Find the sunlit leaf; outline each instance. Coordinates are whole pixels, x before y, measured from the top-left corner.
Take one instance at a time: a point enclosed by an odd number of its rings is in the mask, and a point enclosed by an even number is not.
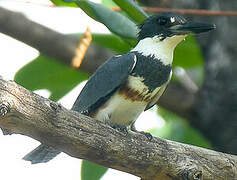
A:
[[[174,59],[173,66],[180,66],[185,68],[189,68],[199,66],[203,66],[203,58],[201,53],[200,48],[195,38],[196,37],[190,36],[188,37],[187,37],[185,41],[182,42],[176,47],[174,55]]]
[[[77,7],[77,6],[74,2],[68,1],[67,3],[67,0],[50,0],[51,2],[58,6],[73,7]]]
[[[103,46],[104,47],[108,48],[118,53],[124,53],[128,52],[131,48],[131,46],[127,43],[125,42],[120,38],[119,37],[112,34],[106,34],[108,35],[102,34],[93,34],[92,36],[95,43],[96,43]]]
[[[189,74],[194,81],[194,82],[200,86],[202,84],[204,76],[204,63],[201,51],[199,46],[194,36],[188,36],[185,41],[181,42],[176,48],[175,50],[174,57],[173,66],[174,68],[178,66],[184,68]],[[173,79],[175,79],[175,75],[174,73]]]
[[[85,160],[82,161],[81,172],[81,180],[98,180],[105,174],[108,169],[108,168],[96,164]]]
[[[119,7],[129,15],[129,17],[131,17],[135,22],[140,23],[144,21],[148,16],[142,9],[142,8],[137,5],[133,0],[113,0]]]
[[[113,7],[117,5],[111,0],[101,0],[101,3],[106,6],[109,7]]]
[[[117,36],[113,34],[107,34],[93,33],[92,36],[92,43],[95,43],[111,50],[117,53],[125,53],[129,51],[132,47],[132,46],[127,43],[118,36]],[[77,37],[81,37],[82,33],[77,33],[79,34],[72,34],[72,35]]]
[[[99,4],[84,0],[78,0],[74,2],[85,12],[91,17],[97,21],[101,22],[102,23],[112,32],[120,36],[125,38],[134,39],[136,38],[137,28],[135,24],[130,20],[124,16],[118,13],[113,11],[106,7],[100,4]]]
[[[79,70],[74,70],[66,65],[59,62],[47,56],[41,54],[41,55],[31,62],[26,65],[17,72],[14,79],[18,83],[31,90],[46,89],[50,91],[51,93],[50,99],[56,101],[58,100],[75,87],[82,81],[87,79],[89,77],[86,73],[78,71]]]

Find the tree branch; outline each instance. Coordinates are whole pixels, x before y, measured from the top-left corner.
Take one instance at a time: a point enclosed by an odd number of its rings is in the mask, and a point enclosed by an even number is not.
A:
[[[177,114],[183,117],[188,119],[192,119],[195,112],[194,107],[194,106],[196,102],[197,94],[189,91],[186,89],[180,84],[173,82],[171,83],[169,83],[167,88],[164,93],[160,98],[157,104],[160,106],[165,108],[171,111],[172,112]]]
[[[131,132],[126,135],[117,131],[101,122],[73,111],[68,110],[56,103],[31,92],[12,81],[6,81],[0,78],[0,126],[12,132],[29,136],[43,143],[54,147],[74,157],[89,160],[105,166],[124,171],[148,180],[159,179],[214,179],[218,180],[223,179],[233,180],[237,178],[237,156],[231,155],[193,146],[170,141],[158,138],[154,138],[150,141],[143,135]]]
[[[22,13],[14,12],[0,7],[0,32],[1,32],[23,42],[50,56],[61,60],[66,63],[70,63],[71,58],[74,56],[77,45],[78,40],[74,38],[68,36],[57,32],[50,29],[27,19]]]
[[[27,44],[28,45],[36,49],[42,53],[51,57],[68,65],[71,65],[71,62],[75,55],[77,47],[79,42],[79,38],[69,35],[62,34],[30,20],[23,15],[22,13],[16,12],[11,11],[4,8],[0,7],[0,32],[16,39]],[[111,56],[111,53],[106,52],[97,46],[97,47],[93,49],[96,52],[89,51],[86,56],[86,61],[83,61],[81,67],[83,71],[91,73],[95,71],[107,58]]]
[[[142,9],[146,12],[154,13],[169,12],[177,13],[182,14],[198,15],[205,16],[237,16],[237,12],[235,11],[213,11],[202,9],[186,9],[168,8],[150,7],[142,7]],[[120,7],[112,7],[111,9],[115,11],[122,11]]]

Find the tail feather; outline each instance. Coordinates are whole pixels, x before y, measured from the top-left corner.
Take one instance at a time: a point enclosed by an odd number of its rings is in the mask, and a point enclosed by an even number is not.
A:
[[[55,157],[61,152],[57,150],[52,147],[42,144],[40,145],[32,151],[23,157],[23,159],[27,161],[31,161],[32,164],[43,163],[45,163],[49,161]]]

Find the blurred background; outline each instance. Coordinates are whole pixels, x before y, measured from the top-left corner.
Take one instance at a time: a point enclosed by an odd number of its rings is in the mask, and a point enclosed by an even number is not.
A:
[[[157,8],[188,9],[203,9],[221,12],[211,15],[204,15],[201,11],[199,14],[183,12],[188,19],[216,24],[217,28],[215,31],[197,36],[190,36],[175,49],[173,69],[174,74],[172,80],[164,94],[158,103],[159,107],[155,107],[141,115],[137,121],[136,126],[138,130],[149,131],[153,135],[176,141],[237,155],[237,75],[237,58],[236,13],[232,12],[227,17],[224,12],[237,10],[237,1],[231,0],[225,2],[218,0],[191,0],[187,1],[181,0],[137,0],[135,9],[130,8],[126,9],[123,5],[124,1],[100,0],[93,0],[94,4],[89,1],[82,1],[94,11],[93,18],[88,16],[88,8],[82,5],[74,3],[66,3],[61,0],[0,0],[0,57],[1,61],[0,74],[4,79],[12,79],[24,87],[52,100],[60,102],[64,107],[70,109],[83,86],[90,75],[102,63],[114,54],[124,53],[130,50],[136,43],[136,24],[141,23],[146,14],[138,7],[147,7],[147,15],[152,14],[148,7]],[[89,162],[76,159],[62,153],[50,162],[43,164],[32,165],[21,158],[40,143],[25,136],[20,135],[4,136],[0,134],[0,161],[1,177],[11,179],[48,179],[52,178],[60,180],[65,178],[73,180],[84,179],[90,180],[104,179],[138,179],[140,178],[125,173],[99,166]],[[92,33],[92,42],[88,48],[81,66],[77,69],[71,65],[78,43],[88,26]],[[115,12],[125,17],[125,21],[121,22],[121,17],[113,14],[119,5],[124,11]]]

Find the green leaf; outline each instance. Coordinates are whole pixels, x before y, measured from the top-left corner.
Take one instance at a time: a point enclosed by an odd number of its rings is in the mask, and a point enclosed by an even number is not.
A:
[[[39,56],[34,60],[26,65],[17,72],[14,78],[16,82],[33,91],[33,90],[42,89],[46,89],[50,91],[51,93],[50,99],[56,101],[58,100],[84,80],[85,80],[89,77],[86,73],[76,70],[74,70],[66,65],[59,62],[49,57],[42,54]]]
[[[117,53],[125,53],[129,51],[132,47],[131,45],[130,45],[126,42],[120,38],[120,37],[113,34],[107,34],[93,33],[92,36],[92,43],[95,43],[111,50]],[[72,34],[72,35],[80,38],[82,34],[83,33],[80,33],[76,34]]]
[[[132,47],[127,43],[125,42],[119,37],[115,35],[111,34],[93,34],[92,36],[93,42],[94,42],[102,46],[110,49],[118,53],[125,53],[129,51]]]
[[[102,23],[112,32],[122,37],[130,39],[136,39],[137,29],[136,25],[130,20],[124,16],[118,13],[113,11],[106,7],[100,4],[99,4],[84,0],[77,0],[76,3],[81,9],[91,17],[97,21]]]
[[[70,1],[67,2],[66,0],[62,1],[64,0],[50,0],[51,2],[58,6],[73,7],[77,7],[77,6],[74,2]]]
[[[133,0],[113,0],[120,8],[126,12],[129,16],[130,17],[136,22],[138,23],[142,23],[148,16],[143,10],[143,9],[136,4]]]
[[[157,136],[165,138],[171,140],[188,144],[190,144],[206,148],[210,148],[211,146],[208,140],[197,130],[190,126],[188,122],[184,119],[164,109],[159,107],[158,110],[159,115],[165,120],[165,124],[164,127],[160,128],[155,128],[149,131],[150,132],[155,136]]]
[[[116,5],[113,1],[109,0],[101,0],[101,3],[107,7],[115,7]]]
[[[204,63],[201,51],[199,46],[195,38],[195,36],[188,36],[185,41],[184,41],[176,47],[174,55],[173,67],[175,68],[175,67],[179,66],[185,69],[189,74],[196,84],[201,85],[204,79]],[[175,73],[172,79],[175,80],[176,80],[176,78]]]
[[[184,68],[188,68],[200,66],[203,66],[204,63],[200,48],[194,36],[188,36],[185,41],[184,41],[177,46],[175,50],[173,66],[180,66]]]
[[[109,168],[104,167],[88,161],[84,160],[82,161],[81,170],[81,180],[99,180],[105,173],[108,169]]]

